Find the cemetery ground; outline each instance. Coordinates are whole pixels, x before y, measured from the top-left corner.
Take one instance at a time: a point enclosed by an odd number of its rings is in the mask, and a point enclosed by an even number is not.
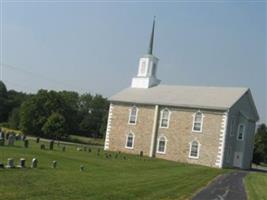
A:
[[[248,199],[251,200],[266,200],[267,198],[267,190],[266,192],[267,186],[267,174],[265,173],[251,173],[245,177],[245,183],[248,196]]]
[[[39,146],[43,143],[48,147],[48,143],[43,142],[37,143],[30,140],[28,148],[24,148],[23,142],[16,141],[15,146],[0,146],[0,161],[6,163],[8,158],[13,158],[17,166],[20,158],[26,158],[26,169],[0,169],[0,199],[5,199],[9,200],[22,199],[32,200],[39,199],[54,199],[58,200],[63,199],[67,199],[71,200],[76,199],[91,199],[95,200],[112,199],[187,199],[194,195],[194,193],[207,185],[212,179],[221,174],[228,171],[194,165],[184,164],[163,160],[109,152],[105,153],[102,149],[97,156],[98,148],[94,147],[90,147],[92,151],[82,148],[78,152],[75,146],[66,146],[66,151],[62,152],[63,145],[57,146],[57,143],[54,144],[54,150],[41,150]],[[30,168],[32,158],[38,158],[38,167],[34,169]],[[55,169],[50,166],[55,159],[58,163]],[[84,167],[84,171],[79,171],[82,164]]]

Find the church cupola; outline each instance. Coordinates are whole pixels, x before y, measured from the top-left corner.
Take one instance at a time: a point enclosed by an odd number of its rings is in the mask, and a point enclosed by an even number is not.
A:
[[[156,77],[157,65],[159,60],[157,57],[153,56],[153,49],[154,35],[155,23],[155,19],[154,17],[153,23],[150,41],[149,45],[148,52],[147,54],[140,58],[138,71],[137,76],[132,79],[132,82],[131,87],[134,88],[149,88],[157,85],[161,82]]]

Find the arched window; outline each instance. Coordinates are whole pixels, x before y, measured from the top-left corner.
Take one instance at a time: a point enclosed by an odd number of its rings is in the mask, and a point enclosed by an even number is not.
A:
[[[129,133],[126,138],[126,143],[125,147],[131,149],[133,149],[134,143],[134,134],[133,133]]]
[[[200,144],[196,141],[192,141],[190,144],[190,148],[189,157],[192,158],[199,158],[199,150],[200,146],[199,148]]]
[[[197,132],[202,132],[203,120],[203,113],[202,113],[199,111],[197,112],[193,115],[193,126],[192,131]]]
[[[133,106],[130,110],[129,115],[129,119],[128,123],[131,124],[136,124],[137,119],[138,109],[136,106]]]
[[[166,151],[167,140],[166,137],[162,136],[161,135],[158,139],[157,153],[163,153],[163,155]]]
[[[161,112],[160,127],[163,128],[168,128],[169,124],[170,115],[170,111],[166,108],[161,111]]]

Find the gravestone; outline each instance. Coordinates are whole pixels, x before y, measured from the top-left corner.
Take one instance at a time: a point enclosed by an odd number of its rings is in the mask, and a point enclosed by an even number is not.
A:
[[[64,152],[66,151],[66,147],[64,145],[62,148],[63,153]]]
[[[24,140],[24,147],[27,148],[28,148],[29,144],[29,141],[28,140]]]
[[[143,157],[143,151],[140,151],[140,157]]]
[[[38,136],[36,139],[36,143],[39,143],[40,142],[40,138]]]
[[[52,150],[53,150],[54,142],[54,140],[51,140],[49,144],[49,149]]]
[[[85,145],[83,148],[84,151],[87,151],[87,147]]]
[[[52,163],[52,168],[56,168],[57,166],[57,161],[55,159]]]
[[[6,140],[8,140],[10,133],[7,133],[6,136]]]
[[[88,148],[88,152],[91,152],[92,151],[91,148]]]
[[[13,146],[15,141],[15,136],[13,134],[9,134],[8,137],[8,144],[9,146]]]
[[[35,158],[32,159],[31,168],[37,168],[38,164],[38,160]]]
[[[5,141],[5,136],[3,132],[1,130],[0,133],[0,145],[3,146]]]
[[[78,151],[80,151],[83,150],[79,147],[78,146],[76,150]]]
[[[45,144],[41,144],[40,146],[41,150],[45,150]]]
[[[9,168],[15,168],[14,159],[12,158],[8,158],[8,161],[6,167]]]
[[[4,165],[1,161],[0,164],[0,169],[4,169]]]
[[[21,168],[25,168],[26,164],[26,160],[23,158],[21,158],[19,162],[19,163],[18,167]]]

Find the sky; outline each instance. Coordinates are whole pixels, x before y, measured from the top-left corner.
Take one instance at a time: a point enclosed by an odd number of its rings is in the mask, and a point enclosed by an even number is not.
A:
[[[162,80],[162,84],[179,85],[249,87],[251,90],[262,122],[267,123],[267,82],[266,49],[266,2],[261,0],[251,1],[241,0],[223,1],[219,0],[193,1],[96,1],[79,0],[75,1],[58,0],[54,1],[46,0],[33,1],[29,0],[1,0],[1,45],[2,52],[1,61],[3,68],[3,80],[8,88],[30,93],[36,92],[41,88],[52,90],[69,90],[84,93],[88,92],[101,94],[108,97],[125,88],[130,86],[131,80],[137,73],[139,58],[147,52],[152,25],[153,16],[156,16],[154,49],[153,53],[160,59],[157,76]]]

